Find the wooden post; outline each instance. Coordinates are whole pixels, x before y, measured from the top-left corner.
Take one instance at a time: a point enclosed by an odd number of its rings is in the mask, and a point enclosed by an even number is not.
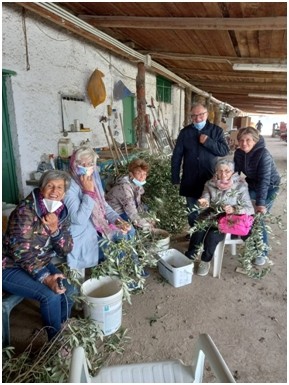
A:
[[[146,126],[145,121],[146,110],[145,89],[145,65],[141,61],[138,65],[138,73],[136,79],[136,84],[137,106],[137,126],[136,130],[138,146],[141,148],[146,148],[147,143],[146,140],[145,130]]]
[[[215,103],[214,110],[215,111],[214,118],[214,124],[218,125],[219,126],[221,122],[222,114],[222,113],[220,109],[220,105],[216,104]]]
[[[185,90],[185,115],[184,113],[185,119],[185,126],[191,123],[191,110],[192,98],[192,94],[191,89],[187,88]]]

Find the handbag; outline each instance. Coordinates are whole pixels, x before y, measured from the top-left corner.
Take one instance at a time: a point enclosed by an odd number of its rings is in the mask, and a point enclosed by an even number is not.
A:
[[[248,234],[253,224],[254,220],[253,216],[246,214],[242,214],[238,215],[234,214],[227,214],[218,219],[218,230],[222,233],[228,233],[236,235],[244,236]]]

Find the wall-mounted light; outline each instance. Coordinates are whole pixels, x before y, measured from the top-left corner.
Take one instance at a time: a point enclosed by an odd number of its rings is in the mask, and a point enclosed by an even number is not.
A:
[[[251,97],[256,97],[272,99],[283,99],[287,100],[287,95],[281,94],[263,94],[253,93],[249,93],[248,96]]]
[[[287,72],[287,65],[285,64],[261,64],[241,63],[235,63],[237,64],[233,64],[233,70],[246,71],[260,71],[279,72]]]

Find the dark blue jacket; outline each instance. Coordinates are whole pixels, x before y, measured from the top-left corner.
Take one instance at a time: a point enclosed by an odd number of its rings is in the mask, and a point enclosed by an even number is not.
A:
[[[180,132],[176,142],[171,161],[172,184],[180,184],[180,196],[191,197],[197,199],[201,197],[205,183],[213,176],[215,169],[215,164],[218,158],[225,156],[230,152],[225,138],[223,129],[207,121],[205,126],[200,132],[191,124],[183,128]],[[209,136],[203,145],[199,141],[199,137],[202,134]],[[182,176],[180,177],[181,164],[182,166]]]
[[[269,187],[279,186],[280,182],[280,177],[273,159],[269,151],[265,147],[265,143],[264,139],[261,135],[259,140],[249,153],[245,153],[242,149],[237,149],[234,155],[235,171],[239,173],[243,172],[246,176],[246,180],[248,184],[249,190],[252,190],[256,192],[256,206],[265,206],[265,202],[268,194]]]

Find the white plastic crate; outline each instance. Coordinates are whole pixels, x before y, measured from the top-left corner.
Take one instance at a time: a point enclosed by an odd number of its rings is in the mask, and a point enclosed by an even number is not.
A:
[[[192,283],[193,270],[194,266],[194,262],[188,258],[182,253],[175,249],[170,249],[157,253],[160,257],[158,264],[158,269],[161,276],[165,278],[172,286],[176,287],[180,287]]]

